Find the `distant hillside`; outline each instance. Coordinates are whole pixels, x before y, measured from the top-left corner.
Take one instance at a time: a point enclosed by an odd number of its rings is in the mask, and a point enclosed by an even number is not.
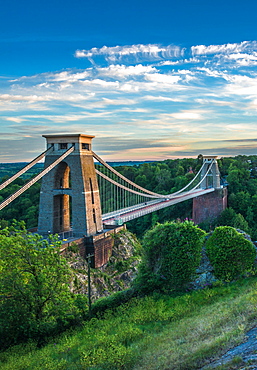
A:
[[[0,163],[0,179],[5,176],[9,176],[9,177],[13,175],[23,168],[29,163],[27,162],[19,162],[15,163]],[[44,163],[38,163],[36,164],[24,174],[20,177],[24,179],[25,179],[29,178],[34,175],[38,173],[43,169]]]
[[[9,176],[9,177],[16,173],[28,164],[28,162],[17,162],[15,163],[0,163],[0,179],[5,176]],[[122,166],[132,166],[139,165],[145,163],[152,163],[153,161],[124,161],[120,162],[106,162],[113,167]],[[44,165],[44,163],[38,163],[35,165],[29,170],[24,174],[20,178],[27,179],[34,175],[38,173],[43,169]]]
[[[145,163],[152,163],[155,161],[129,161],[113,162],[108,162],[110,161],[106,162],[111,166],[113,167],[118,166],[130,166],[139,165]]]

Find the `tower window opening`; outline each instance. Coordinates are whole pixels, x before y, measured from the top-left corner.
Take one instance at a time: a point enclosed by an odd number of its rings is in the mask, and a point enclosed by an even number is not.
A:
[[[86,143],[82,143],[82,149],[89,150],[90,150],[90,144]]]
[[[96,225],[96,218],[95,209],[93,209],[93,221]]]
[[[90,186],[91,196],[92,204],[94,204],[94,194],[93,189],[92,180],[93,179],[89,178]]]
[[[60,143],[59,145],[59,149],[67,149],[68,148],[68,144],[66,143]]]
[[[59,216],[60,214],[59,220],[59,224],[62,231],[63,221],[63,197],[59,197],[60,202],[59,205]]]

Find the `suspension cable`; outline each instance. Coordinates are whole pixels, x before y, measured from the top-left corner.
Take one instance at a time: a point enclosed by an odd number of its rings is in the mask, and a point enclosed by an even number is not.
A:
[[[136,184],[130,180],[128,179],[113,168],[100,158],[96,153],[92,152],[93,155],[95,159],[101,163],[101,164],[107,168],[113,173],[119,177],[119,178],[124,180],[131,185],[144,192],[154,196],[158,197],[161,195],[157,193],[155,193],[140,186]]]
[[[19,171],[0,185],[0,190],[4,189],[5,187],[11,183],[17,178],[19,177],[27,171],[32,167],[47,154],[52,151],[53,146],[52,148],[52,146],[49,148],[34,159],[32,161]]]
[[[211,161],[213,162],[211,162],[209,167],[205,174],[198,184],[193,188],[190,190],[194,190],[203,182],[210,171],[214,162],[214,160]]]
[[[109,165],[96,154],[96,153],[92,152],[95,159],[101,163],[104,167],[109,169],[112,173],[116,175],[121,179],[128,183],[130,185],[150,195],[151,198],[169,198],[174,196],[180,193],[189,187],[195,180],[201,172],[205,164],[204,162],[198,172],[190,182],[184,187],[178,191],[170,194],[165,195],[153,192],[146,189],[136,184],[121,174]],[[200,185],[207,175],[214,161],[213,159],[212,161],[209,168],[209,169],[202,180],[192,189],[190,190],[193,190],[198,186]],[[139,194],[126,187],[124,189],[131,192],[135,194]],[[116,185],[121,187],[123,186],[116,182]],[[101,172],[99,171],[100,176],[101,176]],[[108,181],[110,181],[110,178],[108,178]],[[146,197],[146,194],[142,196]]]
[[[190,182],[183,188],[176,192],[169,194],[170,197],[170,195],[174,195],[178,194],[183,191],[192,184],[197,177],[201,172],[203,168],[205,163],[203,163],[199,171],[198,172]],[[198,186],[200,183],[197,185]]]
[[[157,196],[149,195],[150,194],[141,193],[135,190],[129,188],[121,184],[110,178],[106,175],[96,169],[97,170],[95,170],[97,174],[104,178],[108,181],[114,185],[137,195],[140,195],[144,197],[157,198],[164,198],[167,196],[163,195],[157,194]]]
[[[30,187],[47,173],[51,170],[65,158],[74,150],[74,146],[73,146],[70,148],[61,156],[55,161],[42,171],[36,176],[27,183],[26,184],[11,195],[5,200],[1,203],[0,204],[0,210],[1,210],[8,205],[15,199]]]

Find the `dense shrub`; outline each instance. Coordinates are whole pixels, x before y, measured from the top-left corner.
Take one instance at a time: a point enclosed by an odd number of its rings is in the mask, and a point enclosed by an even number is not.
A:
[[[69,289],[69,285],[72,279],[72,273],[67,262],[59,253],[61,243],[54,238],[50,242],[43,240],[41,236],[28,233],[22,224],[15,227],[11,227],[0,230],[0,312],[0,349],[32,338],[42,344],[47,336],[56,334],[73,325],[81,318],[87,301],[86,297],[74,296]]]
[[[196,269],[199,265],[201,256],[201,251],[203,243],[205,232],[197,227],[192,222],[187,221],[183,222],[167,222],[163,224],[159,224],[145,234],[143,241],[143,247],[145,251],[144,258],[139,270],[139,274],[135,283],[138,290],[146,293],[155,290],[167,291],[183,289],[193,277]]]
[[[221,226],[216,228],[208,240],[206,246],[207,254],[214,269],[214,273],[217,278],[226,281],[230,281],[238,277],[243,273],[252,268],[254,260],[256,256],[256,251],[254,245],[241,234],[242,233],[237,232],[235,228],[228,226]]]
[[[248,223],[245,219],[240,213],[236,213],[234,209],[230,207],[224,210],[217,219],[216,225],[219,226],[230,226],[239,229],[243,230],[248,233],[250,231]]]
[[[136,295],[136,294],[135,290],[130,288],[130,289],[125,290],[114,293],[111,296],[98,299],[92,306],[92,314],[101,316],[101,314],[107,310],[115,308],[127,302]]]

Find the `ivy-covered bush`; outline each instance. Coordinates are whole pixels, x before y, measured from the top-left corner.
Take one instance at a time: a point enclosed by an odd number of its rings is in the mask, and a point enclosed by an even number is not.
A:
[[[146,293],[156,290],[164,291],[179,290],[183,289],[194,276],[196,269],[199,265],[201,257],[201,251],[204,240],[205,232],[189,221],[183,222],[167,222],[163,224],[158,224],[152,229],[147,231],[143,239],[144,257],[139,269],[139,273],[135,282],[137,290]]]
[[[214,273],[217,278],[226,281],[231,281],[238,277],[245,272],[253,267],[253,263],[256,256],[256,250],[253,244],[234,228],[229,226],[220,226],[215,229],[213,233],[209,238],[206,244],[206,251],[211,263],[214,268]]]

